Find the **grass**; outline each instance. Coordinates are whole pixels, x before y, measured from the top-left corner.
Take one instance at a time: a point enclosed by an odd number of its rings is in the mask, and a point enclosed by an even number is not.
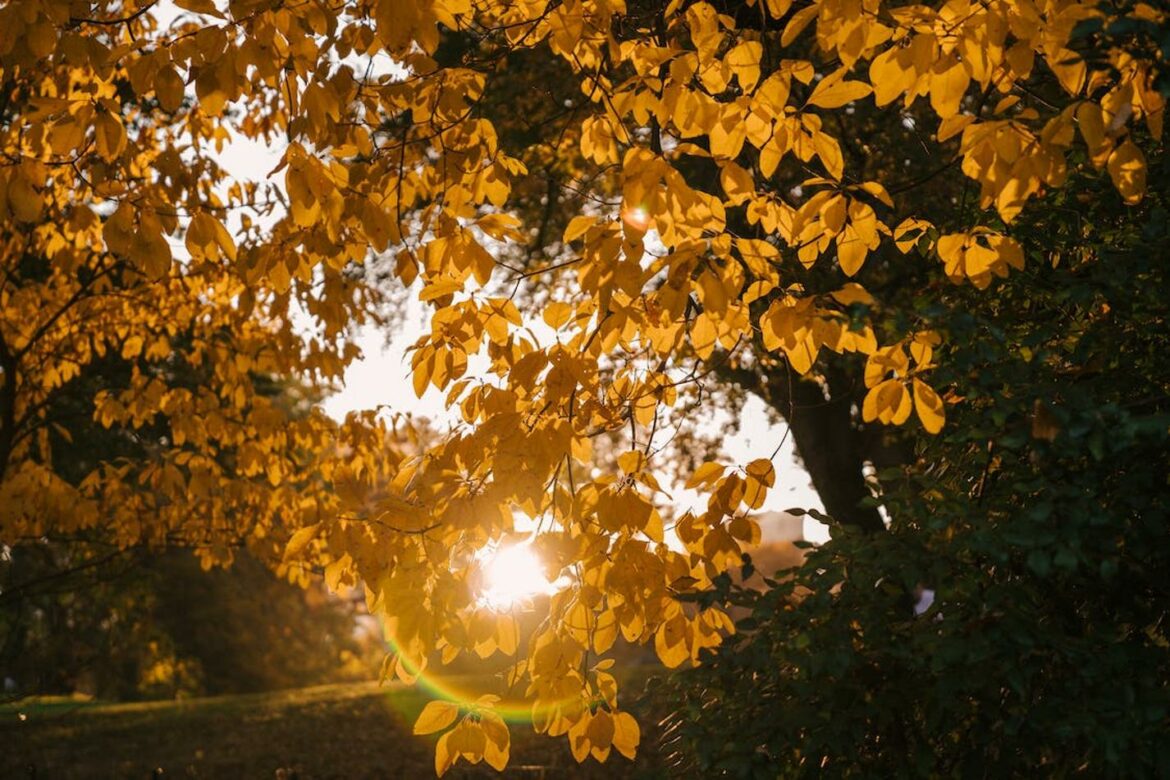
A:
[[[412,736],[413,719],[430,698],[427,692],[397,684],[379,687],[375,682],[321,686],[269,693],[212,697],[179,701],[110,704],[62,698],[27,701],[0,707],[0,778],[282,778],[286,780],[317,778],[433,778],[433,737]],[[591,759],[579,766],[571,756],[565,736],[555,739],[535,734],[529,724],[512,724],[511,762],[504,776],[539,778],[660,777],[650,744],[644,744],[635,763],[615,753],[604,766]],[[472,767],[462,762],[445,777],[489,777],[497,774],[484,764]]]

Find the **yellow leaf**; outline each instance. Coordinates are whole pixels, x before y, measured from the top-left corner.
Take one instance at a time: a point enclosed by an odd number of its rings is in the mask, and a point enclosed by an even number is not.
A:
[[[825,202],[819,210],[819,217],[825,229],[829,234],[834,235],[840,231],[844,225],[847,215],[848,203],[844,197],[836,195]]]
[[[428,703],[422,710],[413,727],[413,734],[418,735],[424,735],[434,733],[445,729],[453,723],[458,715],[459,705],[453,702],[437,700]]]
[[[566,303],[554,301],[548,304],[542,312],[542,316],[547,325],[555,329],[560,329],[569,319],[572,314],[573,310],[572,306]]]
[[[1127,204],[1134,205],[1142,200],[1146,187],[1146,161],[1140,149],[1131,140],[1127,140],[1109,155],[1107,167],[1115,186]]]
[[[754,41],[743,41],[727,52],[724,60],[730,67],[736,76],[740,86],[744,93],[750,93],[758,82],[760,75],[760,66],[763,51],[761,43]]]
[[[173,258],[169,243],[162,234],[162,228],[159,218],[147,213],[140,213],[139,225],[128,252],[129,259],[152,279],[159,279],[170,270]]]
[[[720,182],[728,198],[728,202],[734,205],[738,205],[750,199],[755,193],[755,183],[750,173],[734,162],[723,162],[721,166]]]
[[[774,19],[781,20],[791,7],[793,0],[766,0],[766,5],[769,15]]]
[[[612,715],[604,709],[599,709],[590,720],[586,733],[592,745],[592,754],[598,761],[604,761],[608,755],[614,735],[614,728]]]
[[[807,105],[814,105],[825,109],[837,108],[867,96],[873,91],[869,84],[859,81],[848,81],[844,80],[846,69],[842,68],[821,80],[814,89],[807,101]]]
[[[228,86],[221,80],[225,74],[218,68],[208,66],[201,70],[195,80],[195,89],[200,107],[208,116],[217,117],[222,115],[229,99]]]
[[[746,471],[750,479],[754,479],[767,487],[772,487],[775,482],[775,469],[771,460],[764,458],[754,460],[746,466]]]
[[[298,557],[317,535],[320,529],[320,523],[316,523],[300,529],[294,533],[287,543],[284,553],[284,559],[289,560]]]
[[[651,507],[649,514],[645,523],[640,530],[650,539],[655,542],[662,543],[664,540],[664,525],[660,513],[655,509]]]
[[[830,293],[834,300],[843,305],[848,306],[857,303],[868,305],[872,305],[874,301],[873,296],[868,293],[863,286],[856,283],[851,282],[845,284],[838,290]]]
[[[800,374],[806,374],[815,362],[820,348],[809,335],[799,341],[793,346],[781,345],[790,366]]]
[[[118,157],[125,148],[127,140],[126,132],[120,120],[110,112],[103,111],[99,113],[95,121],[95,133],[96,149],[99,155],[107,161],[112,161]]]
[[[592,639],[594,651],[598,654],[604,654],[614,645],[618,632],[618,619],[611,608],[598,616]]]
[[[864,382],[867,387],[873,387],[881,382],[892,371],[898,376],[902,376],[909,370],[909,359],[900,345],[893,345],[876,351],[868,357],[864,372]]]
[[[943,401],[933,389],[918,379],[913,379],[913,386],[914,408],[927,433],[936,434],[942,429],[945,418],[945,411]]]
[[[889,379],[872,388],[867,394],[863,402],[863,421],[870,422],[877,420],[886,424],[900,424],[906,420],[912,410],[910,395],[900,379]]]
[[[883,394],[884,398],[878,401],[880,405],[884,400],[884,415],[880,414],[882,421],[898,425],[902,424],[908,419],[912,409],[911,397],[903,383],[890,379]]]
[[[696,353],[700,358],[705,360],[710,357],[717,343],[717,332],[709,315],[705,311],[696,317],[691,328],[691,341]]]
[[[879,107],[885,106],[914,86],[918,79],[919,74],[915,66],[912,49],[895,46],[874,57],[870,64],[868,75],[870,83],[874,86],[875,104]],[[916,36],[915,40],[924,40],[930,36]]]
[[[591,743],[585,733],[592,717],[588,711],[581,715],[579,720],[568,730],[568,737],[572,753],[577,763],[582,763],[590,755]]]
[[[941,121],[936,137],[939,142],[944,142],[961,132],[970,124],[975,120],[975,116],[968,114],[961,114],[955,113],[955,114],[945,118]]]
[[[872,422],[878,419],[878,409],[877,404],[879,393],[879,389],[880,385],[870,388],[863,401],[862,412],[864,422]]]
[[[862,190],[870,194],[882,203],[890,208],[894,208],[894,203],[886,188],[878,182],[869,181],[860,185]]]
[[[820,159],[830,177],[838,181],[843,174],[844,160],[838,141],[834,137],[822,132],[817,132],[813,137],[813,145],[817,155]]]
[[[31,185],[26,177],[17,172],[9,182],[7,190],[8,202],[14,216],[21,222],[34,222],[40,219],[44,207],[44,203],[40,195]]]
[[[569,243],[582,236],[591,227],[596,223],[598,218],[596,216],[580,215],[571,219],[563,234],[563,242]]]
[[[848,276],[854,276],[861,268],[869,251],[868,246],[858,236],[851,224],[836,238],[838,262],[843,272]]]
[[[1087,65],[1084,59],[1078,54],[1068,49],[1062,49],[1047,56],[1047,63],[1061,84],[1070,95],[1078,95],[1084,87],[1087,73]]]
[[[961,233],[956,234],[947,234],[940,237],[936,245],[937,252],[942,260],[949,266],[958,264],[965,249],[968,243],[968,235]]]
[[[138,357],[142,350],[144,343],[142,336],[135,335],[127,338],[122,347],[121,354],[124,359],[130,360]]]
[[[1022,247],[1013,239],[1002,236],[993,236],[988,239],[991,246],[997,253],[999,260],[1018,270],[1022,270],[1024,266],[1024,257]]]
[[[617,749],[621,754],[630,759],[635,758],[637,748],[640,742],[640,729],[634,717],[628,713],[619,711],[614,713],[614,732],[612,740],[613,747]]]
[[[428,283],[419,294],[420,301],[430,301],[435,300],[462,290],[463,285],[459,281],[448,279],[441,279]]]
[[[686,482],[686,488],[692,488],[702,485],[710,485],[724,473],[725,468],[723,465],[713,462],[707,462],[698,467]]]
[[[959,111],[960,104],[970,82],[970,76],[964,64],[952,60],[953,64],[940,71],[938,70],[931,76],[930,87],[930,100],[932,106],[941,118],[945,119],[954,115]]]
[[[655,635],[655,650],[662,663],[669,668],[675,668],[691,657],[685,640],[687,629],[685,620],[680,616],[666,621],[658,630]]]
[[[450,749],[450,743],[451,731],[442,735],[437,742],[435,752],[435,767],[436,775],[440,777],[451,767],[458,755],[452,753]]]
[[[738,157],[746,139],[746,130],[743,109],[737,104],[733,103],[725,105],[718,120],[711,129],[709,135],[710,150],[713,155],[731,160]]]
[[[795,38],[810,24],[817,15],[819,11],[819,3],[813,3],[808,6],[798,11],[791,17],[782,34],[780,43],[782,47],[786,47],[790,45]]]
[[[728,533],[735,539],[749,545],[759,544],[761,533],[758,523],[745,516],[737,516],[727,526]],[[752,509],[758,509],[762,504],[767,493],[767,489],[750,479],[748,479],[743,503]]]
[[[920,340],[916,339],[910,343],[909,348],[911,356],[919,366],[924,366],[929,364],[933,354],[933,348],[931,344],[924,340]]]
[[[624,474],[629,475],[642,471],[645,467],[646,463],[646,455],[640,451],[632,450],[624,453],[618,457],[618,465]]]
[[[179,109],[182,105],[185,94],[185,85],[177,71],[172,66],[163,66],[155,76],[154,85],[155,92],[160,106],[165,111],[173,113]]]
[[[519,218],[514,215],[506,213],[493,212],[480,217],[476,223],[479,228],[497,241],[514,240],[521,240],[522,234],[516,229],[520,224]]]
[[[421,398],[430,382],[435,366],[435,357],[433,351],[417,362],[413,368],[413,387],[417,397]]]
[[[744,493],[742,500],[745,505],[751,509],[758,509],[763,503],[767,494],[767,488],[753,478],[750,477],[745,480]],[[738,524],[741,532],[737,533],[737,522],[743,520],[743,518],[739,518],[733,521],[729,530],[733,537],[741,539],[747,539],[743,534],[742,522]]]
[[[372,200],[367,199],[362,202],[359,212],[362,228],[374,249],[379,252],[384,252],[391,241],[398,242],[400,238],[397,225],[384,210]]]
[[[923,234],[932,227],[931,223],[917,218],[907,218],[894,229],[893,238],[898,249],[903,253],[907,253],[916,245]]]
[[[508,763],[510,751],[510,735],[507,726],[501,717],[493,712],[481,712],[481,725],[487,738],[483,755],[486,762],[495,769],[502,772]]]
[[[196,13],[212,15],[220,18],[224,18],[222,13],[218,10],[213,0],[175,0],[175,4],[179,7]]]

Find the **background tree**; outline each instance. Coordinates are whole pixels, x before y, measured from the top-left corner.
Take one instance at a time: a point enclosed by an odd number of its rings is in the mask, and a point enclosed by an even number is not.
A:
[[[271,690],[366,678],[376,672],[383,648],[380,638],[362,634],[357,624],[353,604],[328,595],[319,579],[306,588],[288,583],[247,553],[238,554],[231,567],[204,570],[187,549],[164,552],[135,549],[84,570],[64,574],[42,561],[52,555],[81,554],[77,548],[22,545],[11,550],[4,566],[5,581],[20,587],[20,593],[0,601],[0,677],[11,685],[5,696],[86,693],[104,699],[162,698]]]
[[[271,560],[262,563],[240,543],[221,543],[235,562],[229,571],[208,567],[207,548],[198,548],[203,564],[187,550],[169,552],[145,545],[119,547],[99,527],[16,540],[6,545],[0,567],[0,671],[8,695],[87,693],[117,699],[250,691],[369,676],[378,667],[369,654],[381,650],[381,642],[360,642],[352,603],[328,597],[318,576],[306,590],[274,574]],[[119,355],[107,355],[55,394],[44,418],[67,428],[68,441],[52,430],[52,472],[67,485],[76,485],[103,462],[148,462],[165,447],[169,427],[155,423],[132,429],[105,426],[92,418],[93,398],[98,392],[118,392],[140,365]],[[315,400],[309,387],[256,376],[256,388],[293,419],[304,418]],[[180,365],[189,375],[169,378],[174,385],[197,389],[202,378]],[[172,548],[189,546],[183,539],[170,539]],[[289,572],[305,582],[305,571]]]
[[[207,124],[173,69],[156,76],[147,59],[131,71],[110,52],[123,34],[157,30],[153,18],[129,8],[127,23],[91,23],[87,4],[9,4],[0,13],[28,35],[5,38],[0,127],[5,146],[0,203],[0,509],[4,666],[25,693],[61,690],[79,682],[104,694],[140,695],[145,671],[156,662],[195,669],[176,689],[218,689],[232,676],[246,688],[307,679],[294,665],[330,663],[349,642],[328,610],[316,610],[321,627],[305,629],[304,597],[262,577],[252,560],[277,568],[290,531],[338,505],[330,484],[333,461],[353,462],[360,436],[374,448],[385,447],[381,425],[368,416],[340,426],[324,416],[315,403],[358,351],[348,340],[376,298],[352,263],[337,263],[294,285],[287,276],[273,286],[259,280],[236,248],[276,206],[272,187],[228,179],[215,155],[228,135]],[[221,622],[239,626],[264,593],[269,617],[254,613],[253,636],[270,634],[277,613],[300,625],[307,647],[285,640],[254,656],[267,659],[269,670],[206,668],[241,660],[246,649],[217,658],[196,640],[208,638],[208,621],[192,621],[187,634],[165,620],[164,610],[176,607],[174,581],[207,588],[249,583],[256,597],[223,610]],[[248,562],[238,574],[198,577],[174,556],[160,556],[164,546],[193,549],[205,568],[229,563],[241,552]],[[145,68],[160,88],[147,95],[133,88]],[[306,581],[303,567],[284,570],[286,579]],[[49,123],[28,136],[29,121]]]

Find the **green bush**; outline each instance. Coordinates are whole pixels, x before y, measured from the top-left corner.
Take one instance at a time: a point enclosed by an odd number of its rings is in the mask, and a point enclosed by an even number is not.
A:
[[[1151,193],[1138,209],[1124,206],[1099,175],[1073,172],[1067,190],[1053,196],[1013,233],[1028,249],[1027,269],[981,294],[956,286],[943,301],[924,295],[914,311],[922,324],[943,333],[946,346],[935,378],[953,394],[944,433],[918,440],[914,462],[877,474],[884,493],[876,498],[891,519],[886,533],[866,534],[838,525],[833,538],[761,595],[725,584],[719,597],[749,610],[736,636],[692,672],[680,675],[658,689],[661,704],[671,709],[669,743],[677,767],[704,776],[1170,776],[1170,485],[1170,346],[1167,191],[1170,169],[1164,156],[1151,158]],[[923,586],[936,592],[932,607],[916,617],[915,596]]]

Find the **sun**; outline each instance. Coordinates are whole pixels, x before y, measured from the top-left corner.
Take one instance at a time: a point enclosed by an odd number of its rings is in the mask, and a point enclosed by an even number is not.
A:
[[[488,554],[483,568],[485,589],[481,595],[481,602],[492,609],[505,610],[535,596],[550,593],[552,588],[538,557],[528,544],[516,544],[494,550]]]
[[[648,230],[651,224],[651,220],[649,212],[644,207],[640,206],[627,207],[622,210],[622,219],[628,224],[635,229],[643,232]]]

